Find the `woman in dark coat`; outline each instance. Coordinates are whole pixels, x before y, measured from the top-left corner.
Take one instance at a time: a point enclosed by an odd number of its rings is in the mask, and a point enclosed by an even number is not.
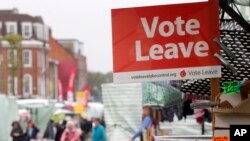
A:
[[[37,136],[39,132],[39,130],[35,125],[33,121],[29,121],[27,125],[26,135],[30,138],[28,139],[37,139]]]
[[[23,131],[18,121],[14,121],[12,124],[11,136],[13,139],[13,141],[23,141]]]

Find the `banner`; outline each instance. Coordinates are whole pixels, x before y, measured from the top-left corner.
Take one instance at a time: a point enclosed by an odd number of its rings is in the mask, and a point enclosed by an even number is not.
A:
[[[221,77],[221,63],[214,55],[216,52],[220,53],[220,48],[213,41],[214,38],[219,38],[219,22],[218,1],[214,1],[184,4],[166,5],[132,8],[112,9],[112,27],[113,53],[114,83],[140,82],[174,80],[189,79],[208,78]]]
[[[77,68],[73,68],[71,71],[70,75],[68,88],[67,95],[67,101],[71,102],[72,104],[74,101],[74,92],[73,94],[74,90],[72,89],[74,89],[73,85],[74,85],[75,76],[77,71]]]
[[[60,79],[58,79],[58,91],[59,95],[58,96],[58,100],[59,102],[63,102],[63,92],[62,83]]]
[[[85,105],[85,101],[86,97],[87,96],[85,92],[77,92],[76,95],[76,103],[80,104]]]
[[[87,107],[89,100],[91,97],[91,86],[88,85],[84,87],[85,98],[84,99],[84,105]]]

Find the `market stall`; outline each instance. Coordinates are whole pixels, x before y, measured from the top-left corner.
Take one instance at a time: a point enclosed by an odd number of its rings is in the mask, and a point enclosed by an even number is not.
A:
[[[118,85],[116,84],[108,84],[102,85],[102,90],[104,106],[104,115],[107,127],[108,135],[110,141],[115,140],[125,141],[132,137],[137,130],[140,126],[142,119],[142,110],[143,106],[150,106],[153,110],[153,119],[156,125],[154,131],[156,136],[161,136],[162,132],[159,126],[162,121],[166,120],[163,115],[164,113],[164,108],[172,109],[170,108],[176,108],[182,111],[182,105],[183,101],[181,93],[178,89],[174,87],[169,82],[160,83],[145,83],[123,84]],[[182,113],[180,113],[182,119]]]
[[[55,102],[50,102],[49,100],[41,99],[19,99],[21,100],[17,100],[18,108],[21,109],[27,109],[30,113],[31,119],[34,120],[38,127],[40,131],[40,134],[43,135],[44,133],[48,122],[51,117],[52,116],[55,109],[55,105],[54,107]],[[25,126],[24,123],[23,126]]]
[[[0,140],[3,141],[11,141],[10,133],[12,128],[11,126],[12,122],[19,119],[18,114],[18,106],[15,98],[10,98],[4,95],[0,95],[0,113],[1,111],[0,118]]]

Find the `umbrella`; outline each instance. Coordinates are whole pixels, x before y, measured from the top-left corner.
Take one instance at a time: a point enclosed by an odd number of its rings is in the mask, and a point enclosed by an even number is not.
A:
[[[57,109],[54,113],[54,115],[65,114],[73,114],[73,112],[69,110],[63,109]]]
[[[71,114],[74,112],[64,109],[57,109],[53,114],[51,117],[51,119],[54,123],[58,123],[64,119],[65,119],[65,114]]]
[[[65,119],[65,114],[55,114],[57,115],[52,115],[50,119],[55,123],[58,123],[64,119]]]

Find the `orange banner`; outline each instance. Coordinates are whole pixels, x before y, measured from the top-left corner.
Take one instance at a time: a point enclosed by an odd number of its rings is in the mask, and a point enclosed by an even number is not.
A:
[[[213,141],[229,141],[229,138],[226,136],[217,136],[219,137],[215,137],[214,136]]]

